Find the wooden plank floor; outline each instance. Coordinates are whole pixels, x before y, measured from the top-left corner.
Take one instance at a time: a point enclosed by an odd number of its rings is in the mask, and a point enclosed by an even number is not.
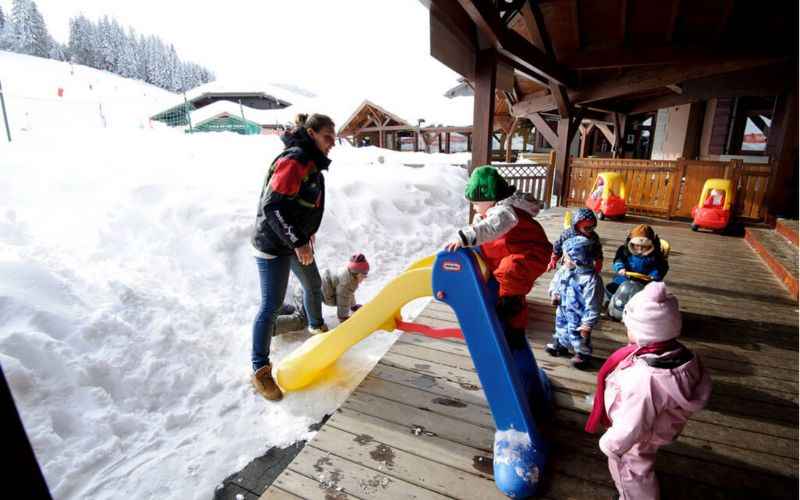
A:
[[[701,355],[715,382],[711,403],[688,423],[682,437],[659,453],[657,468],[664,498],[798,498],[798,306],[742,239],[689,231],[688,225],[648,220],[672,245],[667,283],[680,300],[684,319],[683,341]],[[493,421],[465,343],[404,334],[351,396],[261,498],[503,498],[492,482]],[[605,357],[625,341],[624,326],[604,318],[593,333],[594,368],[586,373],[571,368],[567,359],[547,357],[542,348],[552,333],[554,313],[545,296],[551,273],[540,278],[529,297],[530,317],[527,333],[537,360],[553,381],[556,406],[552,420],[542,425],[553,446],[543,498],[608,499],[615,494],[605,459],[597,447],[597,438],[582,431],[591,402],[597,370]],[[598,231],[603,242],[607,268],[630,227],[644,219],[629,218],[624,222],[601,222]],[[422,313],[418,321],[437,326],[453,326],[456,318],[448,306],[433,301]],[[560,216],[542,219],[552,241],[560,232]]]

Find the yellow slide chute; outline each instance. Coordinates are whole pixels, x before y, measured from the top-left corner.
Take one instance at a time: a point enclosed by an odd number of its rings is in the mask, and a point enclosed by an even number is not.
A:
[[[377,330],[393,331],[396,327],[395,319],[399,317],[401,309],[404,305],[415,299],[432,295],[432,268],[436,255],[431,255],[414,263],[382,289],[374,299],[359,309],[346,321],[330,331],[310,338],[277,365],[275,376],[278,384],[285,391],[298,390],[314,382],[323,372],[351,347]]]

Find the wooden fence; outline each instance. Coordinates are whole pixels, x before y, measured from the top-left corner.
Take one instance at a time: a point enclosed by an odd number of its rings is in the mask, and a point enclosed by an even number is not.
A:
[[[567,178],[567,192],[566,205],[583,205],[593,186],[598,173],[607,171],[620,173],[624,178],[627,189],[627,206],[631,213],[671,218],[691,218],[691,208],[697,204],[705,180],[711,178],[726,178],[732,180],[736,191],[735,196],[734,215],[741,219],[753,222],[763,221],[766,215],[766,194],[772,169],[770,165],[743,164],[741,160],[733,160],[726,162],[680,160],[673,161],[617,159],[571,158]]]

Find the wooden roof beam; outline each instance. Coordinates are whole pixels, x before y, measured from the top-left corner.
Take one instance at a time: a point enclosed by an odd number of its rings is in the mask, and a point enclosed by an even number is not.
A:
[[[679,15],[681,0],[672,0],[671,8],[666,40],[669,43],[671,43],[674,37],[677,25],[678,13]]]
[[[669,84],[664,87],[679,95],[683,94],[683,88],[678,84]]]
[[[719,42],[723,37],[734,8],[734,0],[724,0],[722,8],[720,10],[719,19],[719,23],[717,27],[716,40]]]
[[[521,12],[526,21],[526,27],[534,40],[539,40],[541,47],[547,55],[555,60],[555,55],[551,40],[545,24],[543,15],[538,5],[531,0],[526,3]],[[565,86],[550,82],[549,88],[552,95],[555,100],[559,114],[563,118],[569,116],[570,108],[570,102]]]
[[[580,89],[568,91],[569,100],[576,104],[584,104],[590,102],[616,98],[660,88],[685,81],[767,65],[779,62],[783,58],[742,58],[713,64],[676,65],[653,68],[645,68],[631,71],[616,79],[603,81]],[[551,110],[558,107],[552,94],[538,92],[528,95],[513,107],[512,113],[519,116],[525,116],[531,113]]]
[[[554,148],[558,146],[558,138],[557,133],[543,117],[538,113],[533,113],[525,117],[531,121],[536,129],[549,144]]]
[[[574,102],[582,103],[613,98],[646,91],[692,79],[701,78],[722,73],[726,73],[748,68],[767,65],[776,61],[766,58],[741,58],[713,64],[678,65],[643,69],[632,71],[617,79],[609,80],[575,91],[574,95],[569,95]]]
[[[614,68],[624,68],[673,64],[717,64],[734,59],[751,58],[772,58],[776,56],[756,51],[746,53],[740,50],[723,50],[706,47],[684,47],[678,48],[666,45],[643,48],[627,47],[590,50],[560,55],[559,61],[573,70],[600,70]]]
[[[572,21],[572,35],[574,39],[574,45],[578,51],[581,49],[582,45],[581,33],[579,15],[579,7],[578,0],[572,0],[570,3],[570,10]]]
[[[659,109],[682,105],[698,101],[698,99],[687,95],[673,94],[637,101],[625,107],[624,114],[635,114],[655,111]]]
[[[570,87],[574,79],[572,73],[523,37],[503,24],[491,0],[457,0],[475,24],[482,35],[497,49],[499,54],[513,63],[513,67],[521,66],[545,79],[549,82],[555,82]]]

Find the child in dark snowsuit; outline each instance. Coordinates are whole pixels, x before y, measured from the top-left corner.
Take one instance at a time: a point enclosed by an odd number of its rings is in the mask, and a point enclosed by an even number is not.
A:
[[[607,290],[612,295],[625,280],[625,271],[630,271],[650,276],[653,281],[662,281],[669,269],[666,257],[662,253],[660,240],[651,227],[645,224],[641,224],[631,229],[624,245],[620,246],[616,253],[613,265],[613,269],[616,274],[612,283],[607,284]]]
[[[550,271],[556,268],[563,252],[562,247],[565,241],[573,237],[580,235],[590,239],[592,243],[591,252],[591,256],[594,262],[595,272],[601,272],[603,260],[602,246],[599,237],[595,231],[597,224],[597,220],[593,211],[588,208],[581,208],[573,212],[572,227],[564,230],[558,239],[553,243],[553,252],[546,271]]]
[[[348,263],[336,272],[329,269],[324,270],[321,277],[322,301],[325,305],[337,307],[337,316],[340,323],[348,319],[351,314],[360,307],[355,300],[355,293],[360,284],[366,277],[370,269],[369,264],[363,254],[357,254],[352,256]],[[282,307],[280,315],[276,318],[274,336],[293,331],[302,330],[308,327],[308,319],[304,304],[304,296],[302,288],[296,288],[293,298],[293,304],[286,304]]]
[[[516,188],[508,184],[494,167],[482,166],[473,171],[465,191],[466,198],[471,201],[476,212],[472,225],[462,228],[458,233],[458,239],[445,247],[451,252],[458,248],[479,246],[482,257],[499,284],[498,315],[510,342],[525,342],[524,331],[527,325],[527,305],[526,296],[532,288],[536,279],[544,273],[552,247],[542,226],[534,219],[541,207],[541,203],[529,195],[515,193]]]
[[[564,263],[559,269],[552,280],[549,290],[552,303],[558,306],[556,314],[555,331],[552,342],[547,344],[545,350],[552,356],[568,355],[571,350],[575,353],[571,363],[578,369],[587,367],[591,359],[591,330],[599,319],[603,296],[603,287],[601,278],[595,270],[592,255],[593,241],[583,236],[576,236],[564,241]]]

